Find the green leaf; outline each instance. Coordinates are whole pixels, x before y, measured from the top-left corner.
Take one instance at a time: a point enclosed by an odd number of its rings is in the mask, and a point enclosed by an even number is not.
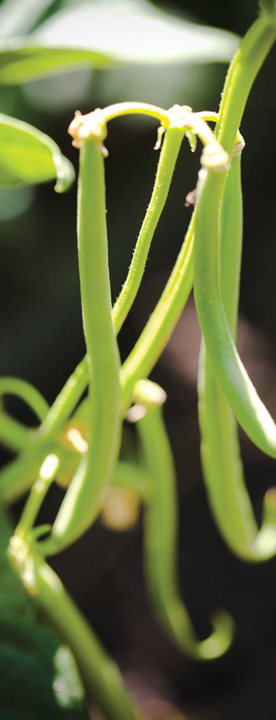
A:
[[[170,16],[156,8],[145,0],[94,0],[94,3],[83,1],[72,5],[56,13],[32,34],[25,37],[3,43],[0,61],[0,83],[13,84],[28,80],[57,71],[64,71],[69,66],[78,68],[79,64],[88,63],[92,67],[105,67],[119,63],[157,64],[180,63],[201,63],[230,60],[237,48],[239,39],[235,35],[218,29],[199,25]]]
[[[69,47],[64,49],[47,47],[43,44],[33,40],[31,35],[26,38],[0,43],[0,83],[9,85],[13,85],[58,73],[81,69],[83,67],[90,66],[97,69],[106,69],[118,65],[112,59],[101,53],[88,50],[73,50]]]
[[[61,153],[58,147],[52,139],[32,126],[22,121],[0,114],[0,186],[32,185],[56,179],[55,191],[61,192],[69,188],[74,178],[74,170],[72,165]]]

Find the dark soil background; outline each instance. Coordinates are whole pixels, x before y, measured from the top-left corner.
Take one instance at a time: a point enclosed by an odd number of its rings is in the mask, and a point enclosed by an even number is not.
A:
[[[196,390],[197,355],[200,335],[191,299],[167,349],[152,376],[169,393],[166,408],[167,425],[174,452],[179,484],[179,578],[184,598],[199,635],[204,638],[210,630],[208,618],[215,607],[225,607],[236,619],[236,637],[228,655],[213,663],[198,664],[187,659],[174,648],[155,621],[148,604],[143,579],[143,517],[131,532],[115,535],[97,522],[84,538],[54,560],[53,565],[117,661],[134,693],[147,705],[149,717],[166,719],[213,720],[276,720],[276,558],[259,566],[247,565],[234,558],[222,542],[208,508],[200,466]],[[2,220],[0,230],[1,374],[17,375],[32,381],[51,403],[84,353],[79,294],[75,226],[76,186],[65,196],[56,195],[51,184],[35,189],[33,205],[17,218]],[[244,243],[241,297],[240,349],[253,380],[276,418],[276,262],[275,171],[276,51],[274,47],[252,90],[241,128],[247,143],[243,155]],[[82,73],[72,74],[66,81],[71,93],[53,107],[50,95],[57,96],[58,79],[0,90],[3,111],[32,123],[53,137],[76,166],[79,157],[65,132],[77,106],[84,113],[100,105],[127,99],[149,100],[167,107],[175,103],[191,105],[195,110],[217,110],[227,65],[215,64],[182,70],[178,68],[152,68],[94,73],[89,79]],[[108,220],[113,298],[120,290],[151,190],[158,158],[153,151],[157,128],[151,122],[111,122],[107,143],[110,155],[106,162]],[[120,336],[120,352],[124,360],[152,310],[178,253],[191,212],[184,204],[186,193],[194,188],[199,161],[184,146],[178,163],[171,194],[156,234],[137,301]],[[154,3],[180,16],[185,11],[195,20],[243,34],[257,15],[256,0],[182,0],[172,3]],[[276,465],[241,438],[248,485],[257,516],[260,521],[263,494],[274,482]],[[52,496],[45,508],[45,516],[53,515],[58,498]],[[22,420],[29,421],[23,407],[10,406]],[[183,715],[174,714],[161,700],[179,707]],[[81,96],[80,83],[87,87]]]

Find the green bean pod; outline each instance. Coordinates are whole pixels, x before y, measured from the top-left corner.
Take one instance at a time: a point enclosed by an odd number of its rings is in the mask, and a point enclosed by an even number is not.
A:
[[[220,254],[220,204],[223,192],[226,172],[219,173],[214,170],[209,170],[206,177],[201,175],[198,185],[198,195],[195,231],[195,273],[194,288],[196,308],[212,370],[232,409],[238,421],[250,438],[259,448],[272,457],[276,457],[276,426],[268,411],[260,399],[241,361],[232,338],[225,314],[221,295],[219,270]]]
[[[276,511],[273,519],[271,510],[273,507],[271,491],[265,498],[263,525],[259,531],[246,487],[241,459],[236,421],[222,391],[215,381],[203,344],[200,355],[199,383],[199,415],[201,434],[201,457],[209,500],[216,521],[222,535],[232,551],[244,560],[251,561],[261,561],[269,558],[276,552]],[[223,195],[220,220],[221,230],[221,241],[220,264],[222,299],[226,316],[234,341],[236,340],[237,328],[239,286],[242,242],[242,195],[240,173],[241,157],[234,157],[228,173]],[[270,511],[268,518],[268,504]]]
[[[165,427],[161,407],[149,410],[137,424],[149,478],[148,498],[145,507],[145,528],[144,533],[145,555],[145,572],[151,600],[158,618],[176,644],[188,655],[199,660],[215,659],[228,649],[233,637],[233,621],[226,611],[218,611],[213,618],[213,632],[210,637],[203,641],[198,640],[187,611],[180,596],[177,579],[177,507],[175,471],[171,448]]]
[[[109,481],[116,461],[120,439],[120,406],[119,357],[111,311],[111,301],[108,262],[105,197],[104,163],[99,143],[93,137],[85,139],[81,150],[78,192],[78,248],[83,320],[90,375],[89,388],[90,420],[90,439],[87,452],[69,486],[54,523],[49,541],[49,550],[61,549],[71,543],[86,531],[99,511],[101,493]]]

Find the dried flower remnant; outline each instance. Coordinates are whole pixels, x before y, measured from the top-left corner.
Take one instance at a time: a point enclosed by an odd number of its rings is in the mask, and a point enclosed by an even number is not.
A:
[[[80,111],[76,111],[73,119],[68,128],[68,132],[73,138],[72,145],[79,149],[82,147],[84,140],[90,137],[94,138],[96,140],[99,151],[106,157],[108,156],[108,151],[103,144],[103,141],[107,135],[106,126],[102,118],[102,110],[98,108],[84,116]]]

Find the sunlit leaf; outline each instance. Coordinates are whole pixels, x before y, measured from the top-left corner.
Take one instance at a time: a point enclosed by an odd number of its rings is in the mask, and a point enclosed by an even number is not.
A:
[[[105,68],[109,68],[117,64],[111,58],[101,53],[88,50],[61,49],[53,47],[43,47],[43,44],[33,40],[33,36],[28,36],[23,39],[6,43],[0,43],[0,83],[7,84],[16,84],[60,72],[66,72],[71,69],[90,66],[97,69]]]
[[[72,165],[61,153],[55,142],[45,134],[25,122],[0,114],[0,186],[17,185],[31,185],[45,182],[56,179],[55,190],[61,192],[67,189],[74,179],[74,170]]]
[[[88,63],[93,67],[107,67],[114,63],[164,64],[173,63],[196,63],[220,61],[228,61],[234,53],[238,44],[237,36],[222,30],[199,25],[173,17],[163,12],[144,0],[128,0],[122,1],[96,0],[92,3],[83,0],[56,13],[33,33],[23,38],[7,41],[3,44],[0,59],[0,81],[4,83],[18,83],[50,73],[65,70],[70,66]]]

